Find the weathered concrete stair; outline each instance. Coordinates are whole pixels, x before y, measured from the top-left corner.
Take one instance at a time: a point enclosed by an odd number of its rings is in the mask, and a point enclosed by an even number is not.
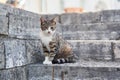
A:
[[[17,67],[9,69],[1,70],[0,73],[1,77],[0,75],[1,80],[54,80],[52,79],[57,80],[119,80],[120,78],[119,73],[120,75],[120,65],[119,63],[115,63],[111,62],[112,63],[106,62],[108,63],[104,62],[98,62],[100,63],[91,62],[84,62],[83,64],[83,60],[81,63],[77,64],[68,64],[50,65],[34,64],[27,65],[25,66]]]
[[[54,79],[55,80],[120,80],[120,63],[119,65],[120,57],[120,24],[120,11],[118,10],[101,11],[101,12],[90,13],[76,14],[78,13],[66,14],[42,15],[40,15],[19,9],[11,8],[12,7],[6,5],[0,4],[0,80],[52,80],[53,77]],[[74,53],[79,57],[79,59],[77,63],[73,64],[65,64],[47,65],[43,65],[42,62],[44,59],[44,57],[41,52],[41,43],[39,35],[40,22],[39,20],[41,16],[45,16],[44,17],[49,19],[58,16],[58,31],[61,35],[62,36],[72,44]],[[54,66],[54,71],[53,69]]]

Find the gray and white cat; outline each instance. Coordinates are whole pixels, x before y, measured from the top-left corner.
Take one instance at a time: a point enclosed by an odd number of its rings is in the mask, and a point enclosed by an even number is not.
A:
[[[50,20],[45,20],[42,16],[40,19],[41,26],[40,31],[40,36],[43,46],[43,52],[45,56],[45,61],[44,59],[43,64],[54,64],[58,63],[58,64],[62,63],[71,62],[75,62],[75,55],[73,53],[71,45],[66,41],[59,36],[59,35],[55,33],[56,31],[56,26],[57,28],[56,22],[56,18],[54,18]]]

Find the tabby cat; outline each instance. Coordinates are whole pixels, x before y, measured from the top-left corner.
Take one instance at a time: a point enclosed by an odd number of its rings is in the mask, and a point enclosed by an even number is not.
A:
[[[56,33],[56,19],[58,18],[54,18],[50,20],[45,20],[42,16],[40,19],[41,26],[40,31],[40,35],[42,43],[43,48],[43,52],[45,56],[45,61],[44,59],[43,64],[54,64],[58,63],[56,64],[64,63],[75,62],[75,56],[72,51],[72,47],[71,46],[68,42],[61,38],[61,36]]]

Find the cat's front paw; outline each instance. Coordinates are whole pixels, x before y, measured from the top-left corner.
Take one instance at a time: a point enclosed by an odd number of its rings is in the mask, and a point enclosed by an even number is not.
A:
[[[52,64],[52,62],[50,61],[44,61],[43,64]]]

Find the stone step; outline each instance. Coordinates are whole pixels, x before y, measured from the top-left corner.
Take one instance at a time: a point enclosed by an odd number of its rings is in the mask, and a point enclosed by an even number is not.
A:
[[[71,67],[69,63],[68,65],[64,65],[60,66],[58,65],[54,66],[54,74],[53,71],[53,66],[49,67],[51,66],[48,67],[47,65],[46,67],[38,65],[30,65],[29,68],[29,72],[28,70],[29,75],[28,79],[32,80],[30,79],[36,80],[34,79],[47,80],[52,80],[52,75],[55,79],[56,80],[62,80],[60,79],[65,80],[115,80],[120,79],[119,75],[120,73],[119,68],[115,67],[109,67],[110,64],[109,63],[107,67],[103,66],[105,65],[98,67],[92,67],[84,66],[83,68],[81,64],[83,63],[79,63],[79,66],[75,66],[75,64],[70,64],[72,65]],[[99,63],[97,64],[95,65],[102,65]],[[91,63],[92,66],[95,63]],[[115,65],[113,64],[111,63],[111,65]],[[86,64],[88,65],[87,62]],[[107,65],[106,62],[105,64]],[[85,64],[84,62],[83,64]],[[36,73],[37,71],[37,75]]]
[[[120,22],[108,22],[104,23],[95,23],[81,24],[70,24],[66,25],[62,24],[59,26],[61,27],[63,32],[69,32],[82,31],[119,31],[120,29]]]
[[[119,22],[120,20],[120,15],[119,10],[108,10],[99,12],[95,12],[91,13],[93,12],[88,13],[78,14],[77,13],[65,14],[60,15],[60,19],[61,23],[66,25],[67,24],[81,24],[85,23],[83,24],[90,23],[96,23],[105,22],[103,23],[110,22]]]
[[[57,22],[60,22],[60,26],[59,24],[58,27],[62,27],[63,32],[63,36],[66,38],[73,39],[99,39],[118,39],[119,37],[119,31],[120,29],[119,24],[120,26],[119,19],[119,10],[104,11],[95,13],[91,13],[77,14],[66,14],[56,15],[58,14],[50,15],[40,15],[36,14],[26,11],[20,9],[12,8],[6,5],[1,4],[0,7],[0,12],[3,12],[0,14],[0,18],[3,18],[0,21],[0,34],[9,35],[7,36],[16,37],[22,39],[41,39],[39,38],[40,28],[40,20],[39,20],[41,16],[46,16],[44,17],[50,19],[56,16],[58,16],[58,18]],[[107,32],[94,32],[95,31],[109,31]],[[69,38],[70,36],[68,35],[75,36],[75,38],[73,37]],[[82,31],[92,31],[90,32],[80,32]],[[87,37],[90,35],[86,35],[89,34],[93,37]],[[80,23],[80,19],[79,21],[80,18],[83,22]],[[70,32],[74,32],[76,33],[71,34]],[[102,36],[107,36],[106,38]],[[96,37],[96,36],[100,36],[101,37]],[[69,19],[70,17],[70,21],[69,23]],[[110,30],[110,34],[109,36],[109,32]],[[87,24],[84,23],[88,22],[87,23]],[[77,30],[79,32],[76,32]],[[96,21],[98,22],[93,22]],[[67,22],[68,20],[68,24]],[[4,25],[4,29],[3,27]],[[93,34],[92,32],[93,31]]]
[[[67,32],[63,32],[62,35],[64,39],[69,40],[119,40],[120,38],[120,31],[81,31],[69,32],[65,31]]]
[[[120,50],[119,45],[120,45],[120,41],[112,40],[68,40],[68,42],[70,42],[73,47],[74,54],[75,52],[78,57],[79,55],[79,59],[81,60],[92,61],[90,60],[97,61],[118,61],[120,60],[120,56],[119,54]]]
[[[0,56],[1,54],[0,59],[1,57],[0,62],[1,60],[0,65],[0,69],[5,68],[10,68],[18,66],[20,66],[33,63],[42,63],[44,59],[44,57],[42,53],[42,48],[41,44],[39,40],[20,40],[16,39],[18,40],[3,41],[3,43],[1,40],[0,48],[1,46],[0,51],[1,51]],[[73,47],[73,52],[77,55],[79,60],[92,61],[112,61],[117,62],[115,61],[120,61],[120,41],[112,40],[68,40],[68,42],[70,42]]]
[[[15,8],[9,5],[0,3],[0,10],[1,14],[0,15],[4,15],[8,16],[8,14],[10,14],[18,16],[18,15],[20,16],[33,17],[38,16],[40,15],[29,11],[23,10],[24,9]]]
[[[3,34],[8,35],[8,24],[7,26],[8,22],[8,18],[4,15],[1,16],[0,14],[0,34]],[[4,27],[4,28],[3,29],[3,27]]]
[[[74,64],[62,64],[50,65],[34,64],[18,67],[12,68],[10,69],[0,70],[0,80],[9,80],[7,79],[12,80],[119,80],[120,78],[120,67],[119,63],[109,62],[83,62],[82,60],[82,62]]]
[[[120,35],[119,37],[120,31],[119,32],[120,28],[120,23],[118,22],[114,22],[116,23],[101,23],[87,24],[73,25],[60,25],[62,26],[62,30],[63,38],[67,39],[68,40],[119,40]]]
[[[58,14],[54,16],[58,16],[59,18],[60,23],[65,24],[75,24],[88,23],[92,23],[107,22],[115,22],[120,21],[120,13],[119,13],[120,11],[118,10],[105,10],[107,11],[96,12],[92,12],[79,14],[75,13],[68,14],[67,12],[67,14],[63,14],[59,15]],[[21,16],[21,15],[23,16],[34,17],[32,16],[36,17],[34,16],[39,16],[39,14],[37,14],[27,11],[19,9],[14,8],[9,6],[10,5],[5,5],[0,3],[0,10],[1,14],[7,15],[8,13]]]
[[[0,3],[0,57],[0,80],[52,80],[86,80],[120,80],[120,67],[119,63],[120,59],[120,40],[119,42],[120,36],[119,37],[120,31],[120,22],[120,10],[114,10],[104,11],[92,13],[74,14],[75,13],[67,14],[63,14],[57,15],[59,14],[52,15],[41,15],[15,8]],[[79,58],[80,59],[76,62],[78,63],[71,64],[67,64],[43,65],[42,63],[44,59],[44,57],[42,54],[42,50],[40,38],[38,37],[40,32],[40,20],[39,20],[41,16],[43,16],[46,18],[50,19],[54,17],[54,16],[58,16],[58,18],[57,22],[60,22],[59,26],[61,26],[58,28],[62,28],[62,33],[64,38],[68,40],[73,46],[73,51]],[[54,79],[51,78],[54,77]]]

